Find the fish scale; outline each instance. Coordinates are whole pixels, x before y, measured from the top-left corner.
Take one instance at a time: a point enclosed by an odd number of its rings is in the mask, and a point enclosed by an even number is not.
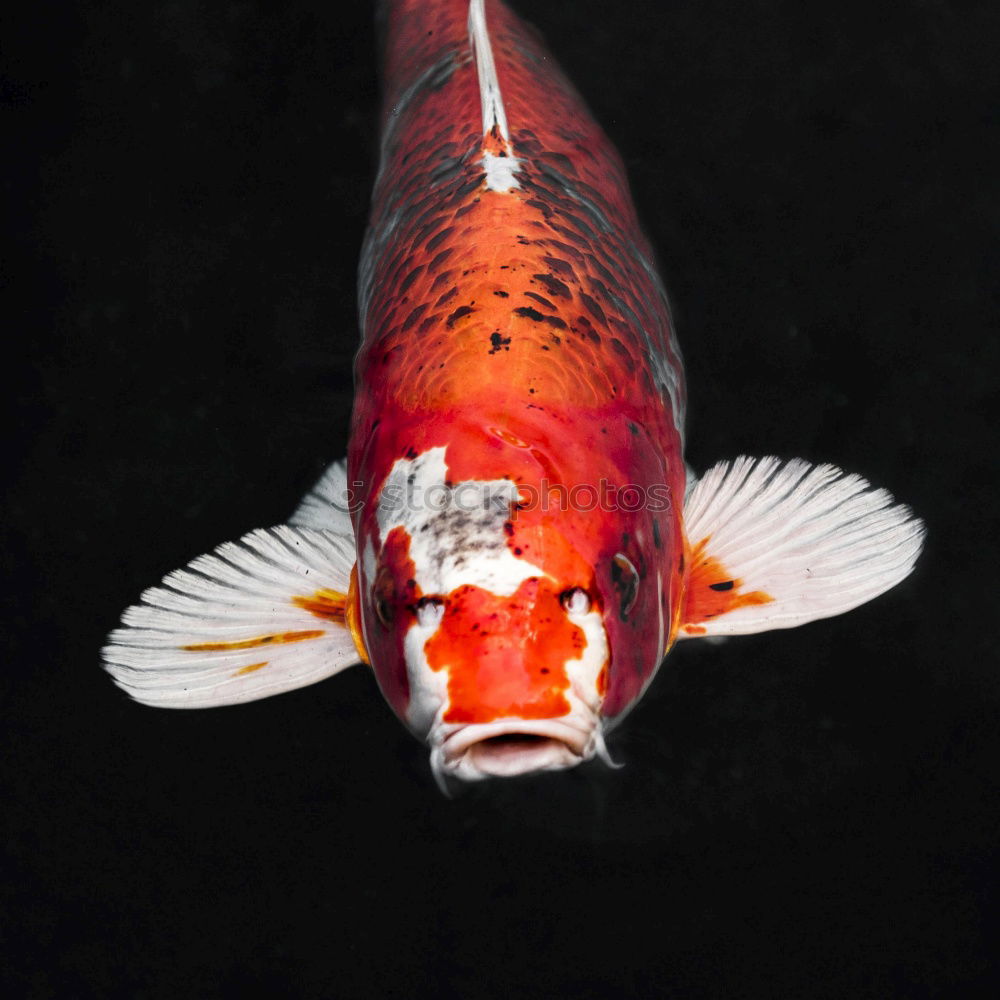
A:
[[[619,156],[540,42],[501,4],[485,5],[519,186],[507,192],[486,191],[481,157],[491,138],[483,135],[475,68],[469,52],[468,3],[389,4],[385,107],[387,131],[362,263],[360,298],[364,340],[357,364],[358,384],[380,388],[372,413],[388,399],[450,402],[486,382],[502,378],[511,389],[545,391],[549,404],[598,405],[637,392],[649,398],[648,411],[661,406],[660,391],[670,400],[673,427],[680,429],[684,400],[683,376],[664,291],[652,267],[652,254],[639,228]],[[489,337],[510,338],[498,372]],[[532,295],[542,295],[550,305],[545,309]],[[469,310],[460,324],[454,309]],[[460,371],[441,372],[441,363]]]

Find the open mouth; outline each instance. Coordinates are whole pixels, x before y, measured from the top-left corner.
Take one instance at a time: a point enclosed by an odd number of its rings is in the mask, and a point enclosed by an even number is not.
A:
[[[518,719],[486,724],[475,724],[463,726],[444,736],[432,752],[432,763],[436,773],[447,774],[466,780],[478,780],[489,777],[509,777],[539,771],[564,769],[572,767],[593,756],[595,743],[592,728],[584,730],[563,720],[522,720]]]
[[[557,739],[536,734],[510,733],[487,738],[472,745],[466,752],[470,764],[483,774],[498,776],[514,775],[552,767],[571,766],[579,760],[566,745]]]

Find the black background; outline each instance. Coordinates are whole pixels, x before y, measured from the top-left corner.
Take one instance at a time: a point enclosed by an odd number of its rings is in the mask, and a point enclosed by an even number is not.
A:
[[[344,454],[357,323],[353,287],[377,145],[377,52],[368,4],[177,2],[50,9],[6,30],[6,192],[13,213],[6,345],[11,436],[4,678],[5,972],[20,997],[396,996],[976,996],[996,985],[998,777],[994,436],[998,348],[988,290],[996,269],[996,4],[982,2],[628,3],[580,0],[512,4],[535,23],[625,157],[638,207],[672,294],[689,377],[688,459],[697,470],[742,452],[833,461],[890,489],[928,521],[927,548],[912,578],[886,596],[842,618],[717,645],[681,644],[610,747],[624,771],[588,768],[441,798],[421,748],[393,718],[364,669],[270,701],[222,710],[172,714],[131,704],[99,669],[97,651],[122,608],[167,571],[249,529],[282,521],[324,465]]]

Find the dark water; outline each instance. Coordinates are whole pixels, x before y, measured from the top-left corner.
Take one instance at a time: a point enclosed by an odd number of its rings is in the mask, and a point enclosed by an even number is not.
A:
[[[988,995],[997,975],[998,666],[994,583],[996,338],[991,283],[997,268],[995,5],[983,3],[634,4],[522,2],[621,150],[674,301],[690,382],[689,460],[697,469],[742,452],[831,460],[890,489],[928,521],[928,549],[906,584],[854,614],[789,632],[679,648],[609,748],[624,764],[440,797],[421,748],[402,731],[362,670],[268,702],[201,713],[163,713],[129,704],[96,665],[103,636],[142,588],[220,541],[284,519],[322,466],[344,453],[356,325],[353,282],[374,164],[377,105],[373,30],[366,5],[179,2],[67,8],[8,45],[8,185],[15,231],[8,343],[14,448],[4,550],[12,575],[7,597],[4,971],[22,997],[439,996],[915,997]]]

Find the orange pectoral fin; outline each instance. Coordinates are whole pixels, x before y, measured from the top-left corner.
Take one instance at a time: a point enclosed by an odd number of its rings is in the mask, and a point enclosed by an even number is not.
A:
[[[706,634],[707,630],[705,624],[729,612],[745,607],[762,605],[772,603],[775,599],[763,590],[743,590],[743,581],[728,571],[721,561],[709,554],[710,537],[705,537],[685,553],[688,569],[680,619],[679,633],[683,636],[692,637]]]

